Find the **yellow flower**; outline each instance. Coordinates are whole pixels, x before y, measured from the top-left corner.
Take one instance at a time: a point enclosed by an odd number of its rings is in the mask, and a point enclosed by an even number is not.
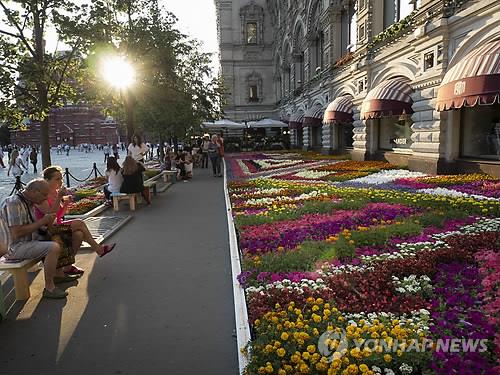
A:
[[[286,371],[283,369],[279,369],[278,374],[279,375],[286,375]]]
[[[283,348],[279,348],[276,352],[279,357],[284,357],[286,353],[286,350]]]
[[[385,354],[383,357],[385,362],[391,362],[392,358],[390,354]]]
[[[264,367],[259,367],[258,372],[260,374],[265,374],[266,372],[266,368]]]
[[[305,360],[309,360],[310,356],[311,355],[307,352],[303,352],[302,354],[302,358]]]
[[[280,338],[284,341],[288,340],[289,336],[288,333],[284,332],[283,332],[280,337],[282,337]]]
[[[300,356],[296,354],[294,354],[290,357],[292,358],[290,359],[292,363],[298,363],[300,360]]]
[[[274,351],[274,347],[272,345],[268,344],[267,346],[266,344],[265,351],[268,353],[270,353]]]
[[[300,373],[304,374],[308,374],[310,369],[309,368],[309,367],[304,363],[300,365],[299,368]]]
[[[316,314],[312,314],[312,317],[315,323],[320,323],[322,320],[321,316],[320,316]]]
[[[369,369],[367,365],[366,364],[362,364],[359,366],[359,370],[363,373],[366,373]]]
[[[268,365],[267,365],[265,369],[267,373],[271,374],[271,372],[272,374],[274,370],[271,364],[270,364]]]

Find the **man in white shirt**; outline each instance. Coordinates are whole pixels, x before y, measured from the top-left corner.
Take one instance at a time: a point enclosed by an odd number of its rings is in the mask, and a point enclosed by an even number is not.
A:
[[[104,163],[106,163],[109,157],[110,153],[110,148],[108,144],[105,144],[103,147],[104,159]]]

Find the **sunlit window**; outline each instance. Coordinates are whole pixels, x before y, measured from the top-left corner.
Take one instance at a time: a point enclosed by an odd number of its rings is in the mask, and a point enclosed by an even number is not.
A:
[[[247,44],[257,44],[257,23],[253,22],[248,22],[247,25]]]

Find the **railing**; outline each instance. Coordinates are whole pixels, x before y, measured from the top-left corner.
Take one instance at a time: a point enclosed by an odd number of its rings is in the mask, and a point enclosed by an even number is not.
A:
[[[63,175],[66,179],[66,185],[69,189],[70,185],[70,178],[78,182],[84,182],[90,180],[92,177],[96,179],[99,176],[104,177],[97,167],[96,163],[93,163],[92,169],[89,175],[84,179],[79,179],[69,172],[69,168],[65,168]],[[22,182],[20,176],[16,176],[16,180],[13,189],[9,195],[12,195],[17,192],[23,189],[26,184]]]

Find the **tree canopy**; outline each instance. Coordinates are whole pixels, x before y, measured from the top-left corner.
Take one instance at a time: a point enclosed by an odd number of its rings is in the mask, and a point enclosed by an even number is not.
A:
[[[199,42],[189,39],[175,28],[176,18],[159,5],[157,0],[94,0],[87,4],[69,0],[0,0],[0,121],[5,121],[12,127],[16,127],[27,117],[41,124],[42,161],[44,166],[50,165],[50,153],[48,119],[51,108],[69,103],[83,103],[100,106],[119,119],[126,119],[124,101],[133,111],[128,114],[130,123],[161,138],[171,135],[182,137],[188,128],[201,122],[218,116],[222,97],[219,81],[213,74],[209,65],[210,55],[201,52]],[[133,87],[121,93],[106,85],[99,71],[99,62],[105,55],[122,55],[136,68],[136,81]],[[47,51],[45,39],[48,33],[55,31],[58,37],[58,47],[51,51]]]

